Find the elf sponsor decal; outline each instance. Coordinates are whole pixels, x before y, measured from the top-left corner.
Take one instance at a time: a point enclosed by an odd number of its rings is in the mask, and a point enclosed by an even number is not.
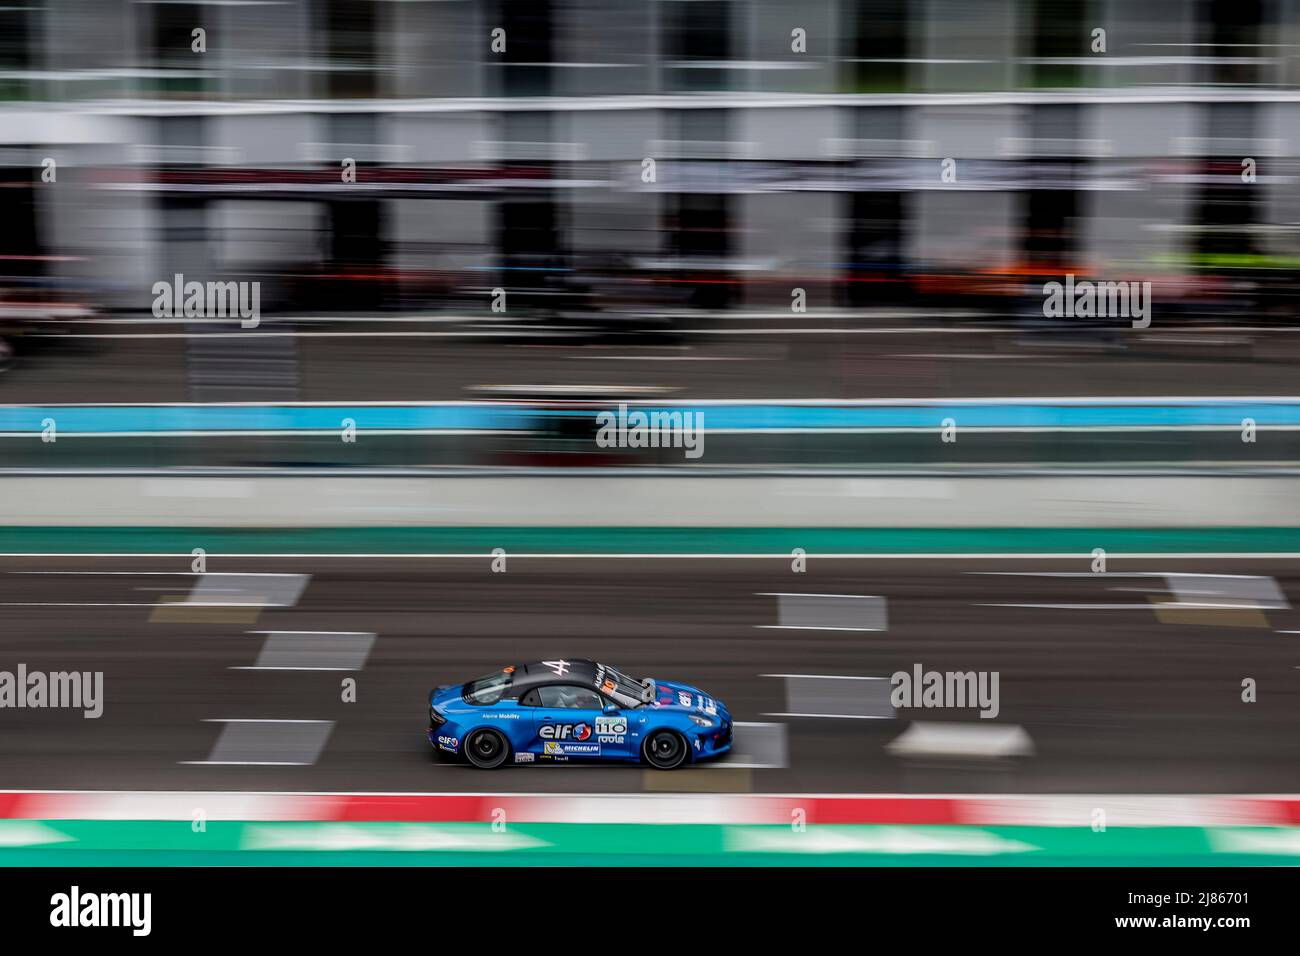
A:
[[[537,733],[544,739],[561,741],[565,740],[586,741],[592,736],[592,727],[584,722],[577,724],[565,724],[543,725]]]
[[[437,740],[439,747],[454,753],[457,752],[459,744],[458,738],[449,736],[439,736]]]

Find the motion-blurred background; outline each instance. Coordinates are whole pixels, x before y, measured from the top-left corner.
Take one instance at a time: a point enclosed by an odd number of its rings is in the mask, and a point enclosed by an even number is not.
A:
[[[762,0],[186,3],[46,0],[0,9],[0,220],[0,304],[8,364],[0,389],[25,401],[407,400],[484,397],[480,390],[624,385],[631,397],[867,397],[1083,392],[1176,394],[1194,374],[1202,389],[1270,392],[1290,378],[1291,336],[1267,334],[1295,311],[1297,141],[1300,137],[1295,9],[1289,0],[1107,2],[824,0],[795,4]],[[1154,332],[1140,340],[1116,333],[1129,323],[1043,320],[1042,283],[1066,276],[1152,282]],[[158,323],[151,314],[154,282],[259,281],[263,335],[232,335],[230,322]],[[506,289],[505,311],[492,311],[493,288]],[[980,334],[985,318],[1010,332]],[[1214,334],[1180,334],[1207,323]]]
[[[282,0],[223,2],[6,0],[0,17],[0,664],[103,670],[107,700],[99,721],[1,712],[0,765],[10,789],[718,791],[796,793],[1289,793],[1298,788],[1300,484],[1300,327],[1300,3],[1295,0],[482,0]],[[488,774],[431,762],[421,724],[428,689],[517,661],[582,656],[707,688],[737,717],[731,763],[669,775],[525,769]],[[914,666],[1001,673],[1001,711],[901,710],[868,688]],[[1131,315],[1049,316],[1044,285],[1069,282],[1149,283],[1147,326]],[[630,409],[702,416],[702,454],[687,456],[671,429],[653,446],[598,441],[598,419]],[[257,320],[165,308],[188,282],[258,284]],[[343,641],[360,696],[341,702],[337,675],[312,657]],[[301,641],[294,666],[259,666],[268,641]],[[1181,817],[1163,810],[1120,820],[1260,822],[1248,813]]]

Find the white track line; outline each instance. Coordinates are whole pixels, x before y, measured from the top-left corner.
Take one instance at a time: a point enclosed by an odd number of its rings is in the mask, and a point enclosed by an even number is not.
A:
[[[883,597],[878,595],[842,594],[814,593],[802,592],[755,592],[759,596],[783,596],[806,597],[849,598],[864,600]]]
[[[759,677],[776,678],[792,678],[815,679],[842,680],[886,680],[888,678],[868,676],[824,675],[794,674],[760,674]]]
[[[228,761],[195,760],[191,761],[178,761],[178,764],[191,765],[249,766],[311,766],[311,763],[303,762],[275,761]]]
[[[1010,396],[931,398],[787,398],[743,399],[628,399],[628,405],[719,405],[756,406],[779,405],[818,406],[928,406],[969,405],[973,407],[1008,404],[1015,405],[1049,404],[1096,405],[1132,404],[1140,405],[1201,404],[1300,404],[1300,395],[1284,396],[1183,396]],[[17,403],[0,406],[11,408],[71,408],[128,407],[135,408],[210,407],[241,407],[264,408],[295,407],[461,407],[482,405],[478,400],[396,401],[266,401],[244,402],[77,402]],[[506,404],[530,405],[547,404],[527,401]],[[527,388],[540,386],[521,385],[512,387]]]
[[[323,719],[282,719],[260,718],[204,718],[201,722],[240,723],[282,723],[305,724],[325,724],[332,723],[332,721]]]
[[[329,631],[289,630],[254,630],[246,633],[266,635],[280,634],[295,635],[314,635],[337,636],[363,636],[372,634],[375,632]]]
[[[0,602],[0,606],[7,607],[142,607],[161,609],[188,608],[285,608],[294,606],[285,604],[271,604],[263,602],[250,603],[242,602],[198,602],[179,601],[171,603],[143,602]]]
[[[754,625],[755,629],[800,630],[850,632],[879,632],[886,629],[879,628],[832,626],[790,625]]]
[[[21,575],[90,575],[159,576],[203,576],[272,577],[292,577],[297,575],[281,572],[205,572],[183,571],[100,571],[42,570],[22,570],[20,571],[6,571],[2,573]],[[321,632],[325,633],[353,633],[351,632]]]
[[[911,552],[829,553],[805,553],[806,558],[851,560],[1092,560],[1092,552],[1070,552],[919,553]],[[207,558],[253,559],[373,559],[377,560],[490,559],[497,556],[489,552],[422,552],[418,553],[350,552],[209,552]],[[768,553],[714,553],[506,552],[508,558],[602,560],[610,559],[737,560],[790,560],[791,551]],[[1108,557],[1138,560],[1300,560],[1300,552],[1132,552],[1108,551]],[[171,558],[193,560],[192,552],[116,552],[0,552],[0,558]],[[1104,537],[1104,529],[1097,536]]]
[[[893,719],[884,715],[857,715],[835,714],[805,713],[771,712],[762,714],[765,716],[774,716],[804,718],[857,719]]]
[[[987,572],[967,571],[961,573],[974,575],[993,576],[1093,578],[1120,577],[1163,577],[1178,576],[1185,573],[1176,571],[1168,572],[1159,571],[1107,572],[1010,572],[999,571]],[[1194,576],[1200,578],[1231,578],[1246,579],[1260,577],[1256,575],[1212,573],[1195,572]]]
[[[1098,610],[1155,610],[1178,609],[1220,609],[1243,610],[1274,610],[1281,609],[1255,603],[1241,604],[1186,602],[1153,602],[1144,604],[1122,604],[1082,603],[1078,604],[1022,603],[976,603],[971,606],[1045,609]]]
[[[227,668],[232,670],[265,671],[304,671],[337,672],[354,671],[358,668],[338,667],[279,666],[269,666],[246,665],[242,666],[231,666]]]

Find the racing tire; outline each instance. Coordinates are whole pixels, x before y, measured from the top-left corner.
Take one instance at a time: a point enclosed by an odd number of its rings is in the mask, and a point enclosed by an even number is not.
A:
[[[472,765],[481,769],[494,769],[500,767],[509,758],[511,749],[507,740],[500,732],[492,729],[479,729],[471,733],[466,740],[464,748],[465,756]]]
[[[685,763],[689,754],[688,746],[684,738],[677,732],[670,730],[660,730],[648,735],[642,746],[642,756],[644,761],[654,768],[660,770],[675,770]]]

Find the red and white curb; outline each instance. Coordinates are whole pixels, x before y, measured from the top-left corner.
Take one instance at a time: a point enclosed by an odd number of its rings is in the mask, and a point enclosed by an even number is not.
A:
[[[503,819],[518,823],[625,824],[788,824],[797,819],[809,824],[957,825],[974,826],[1093,826],[1101,819],[1107,827],[1300,826],[1300,795],[765,795],[637,794],[334,793],[195,791],[0,791],[0,819],[158,821],[195,819],[198,813],[208,820],[354,822],[381,821],[428,822],[490,822]]]

